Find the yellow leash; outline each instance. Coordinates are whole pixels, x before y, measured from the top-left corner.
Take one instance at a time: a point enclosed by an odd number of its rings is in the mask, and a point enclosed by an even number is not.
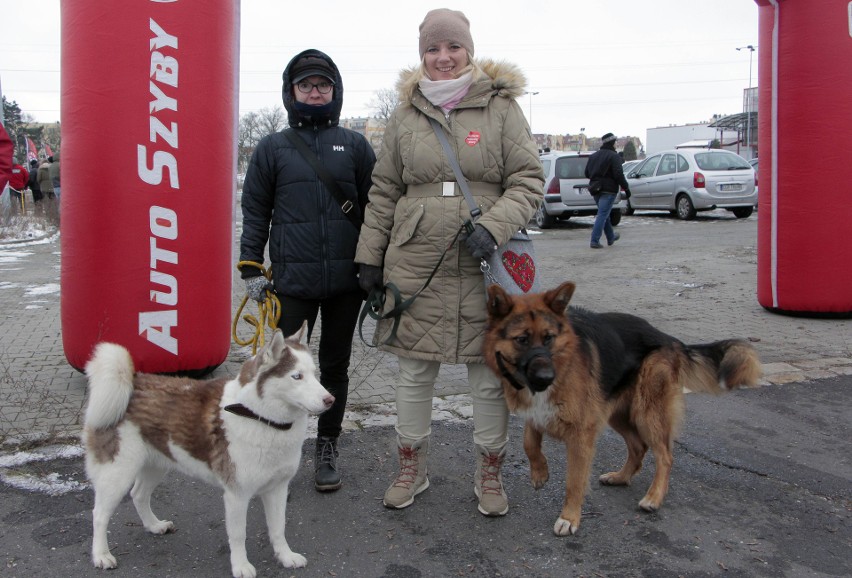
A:
[[[272,291],[266,289],[266,297],[264,301],[258,303],[258,318],[249,313],[243,314],[243,310],[250,298],[248,293],[244,296],[232,322],[232,336],[235,343],[242,346],[251,345],[253,355],[257,353],[258,347],[262,347],[265,342],[265,327],[269,327],[274,331],[277,327],[281,312],[280,301]],[[254,328],[252,338],[243,341],[237,334],[237,321],[241,318]],[[258,268],[267,279],[271,281],[272,275],[271,269],[267,270],[262,264],[249,261],[241,261],[236,264],[239,271],[244,266],[252,266]]]

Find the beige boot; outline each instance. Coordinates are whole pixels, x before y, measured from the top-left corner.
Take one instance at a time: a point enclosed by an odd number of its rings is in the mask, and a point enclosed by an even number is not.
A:
[[[429,442],[429,437],[416,441],[398,436],[397,442],[399,455],[400,470],[395,480],[387,490],[384,496],[383,502],[386,507],[400,509],[404,508],[412,504],[415,496],[427,489],[429,485],[427,474],[427,462]]]
[[[509,506],[507,496],[503,488],[502,481],[501,467],[505,457],[506,451],[504,446],[497,451],[487,449],[480,445],[476,445],[477,457],[477,467],[474,482],[475,482],[474,491],[479,500],[478,509],[481,513],[487,516],[503,516],[508,512]]]

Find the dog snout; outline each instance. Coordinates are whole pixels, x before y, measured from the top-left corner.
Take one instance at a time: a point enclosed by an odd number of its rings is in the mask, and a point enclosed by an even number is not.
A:
[[[535,392],[541,392],[548,388],[553,382],[555,378],[555,371],[552,362],[543,356],[533,358],[527,367],[526,374],[530,389]]]
[[[329,409],[333,404],[335,400],[335,398],[332,394],[327,394],[327,395],[323,397],[323,403],[325,407],[325,409]]]

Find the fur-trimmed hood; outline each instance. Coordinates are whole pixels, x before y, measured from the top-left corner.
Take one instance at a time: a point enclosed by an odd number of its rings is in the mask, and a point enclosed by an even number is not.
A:
[[[474,80],[468,95],[464,98],[463,102],[475,97],[480,97],[485,93],[491,93],[495,96],[501,96],[509,98],[518,98],[526,92],[527,80],[524,74],[517,65],[504,61],[497,61],[490,59],[474,59]],[[400,73],[396,86],[401,104],[410,104],[419,90],[418,84],[420,79],[420,66],[403,69]]]

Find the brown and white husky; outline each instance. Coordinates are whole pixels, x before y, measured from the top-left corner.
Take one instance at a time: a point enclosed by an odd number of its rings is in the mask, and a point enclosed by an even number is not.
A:
[[[285,538],[285,516],[289,483],[298,469],[309,416],[328,409],[335,400],[315,377],[315,364],[305,344],[307,324],[288,339],[278,330],[266,347],[244,364],[238,378],[202,381],[189,378],[136,373],[128,350],[116,344],[100,343],[85,369],[90,383],[83,438],[86,451],[86,469],[94,489],[92,561],[97,568],[113,568],[118,565],[107,544],[107,528],[111,515],[128,491],[146,530],[159,535],[175,530],[171,521],[157,519],[150,507],[151,494],[170,469],[177,469],[223,489],[232,575],[241,578],[254,577],[257,571],[247,558],[245,544],[247,508],[253,495],[262,497],[271,542],[277,559],[287,568],[306,566],[306,557],[292,551]]]

